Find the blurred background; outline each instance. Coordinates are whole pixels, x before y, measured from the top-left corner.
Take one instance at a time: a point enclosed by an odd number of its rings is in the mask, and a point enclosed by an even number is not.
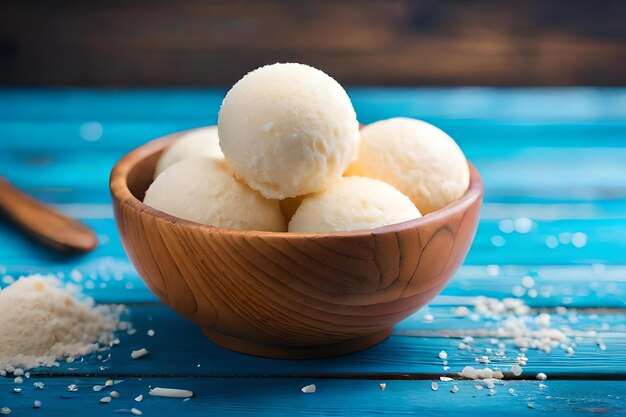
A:
[[[626,2],[617,0],[594,1],[590,0],[512,1],[484,0],[473,1],[453,0],[276,0],[262,1],[240,0],[216,1],[180,0],[176,1],[142,0],[47,1],[1,0],[0,5],[0,84],[30,86],[229,86],[252,68],[279,61],[296,61],[316,66],[347,85],[412,85],[559,86],[580,85],[601,86],[626,84]]]

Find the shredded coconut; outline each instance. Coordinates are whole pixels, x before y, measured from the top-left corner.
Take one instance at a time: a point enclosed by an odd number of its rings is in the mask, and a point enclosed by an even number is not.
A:
[[[301,388],[301,391],[304,393],[315,393],[316,391],[316,386],[315,384],[311,384]]]
[[[93,352],[114,340],[114,332],[120,324],[119,316],[124,308],[120,306],[95,305],[93,300],[75,298],[80,295],[68,287],[64,287],[56,277],[37,275],[21,278],[0,291],[0,365],[0,369],[8,371],[17,367],[28,369],[39,366],[58,366],[58,360],[70,357],[82,356]]]
[[[131,358],[134,359],[138,359],[145,356],[149,354],[149,351],[145,348],[140,348],[142,349],[132,351],[131,354]]]
[[[189,398],[193,397],[194,393],[189,390],[180,389],[166,388],[155,387],[149,390],[149,394],[152,396],[170,398]],[[315,385],[309,385],[303,388],[302,387],[303,392],[315,392]],[[305,388],[311,388],[312,386],[312,391],[305,391]]]
[[[462,371],[460,375],[466,378],[475,380],[480,379],[490,380],[491,379],[501,379],[504,377],[502,372],[499,370],[495,370],[488,368],[480,369],[476,369],[470,366],[465,366]]]

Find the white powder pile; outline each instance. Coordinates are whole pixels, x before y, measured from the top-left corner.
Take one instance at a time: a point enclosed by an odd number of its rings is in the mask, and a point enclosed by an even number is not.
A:
[[[38,366],[58,366],[58,360],[69,359],[91,353],[114,341],[114,331],[121,327],[120,316],[123,306],[95,305],[93,300],[75,298],[80,295],[68,287],[64,287],[60,281],[52,276],[33,275],[21,278],[8,287],[0,291],[0,366],[0,374],[18,368],[29,369]]]

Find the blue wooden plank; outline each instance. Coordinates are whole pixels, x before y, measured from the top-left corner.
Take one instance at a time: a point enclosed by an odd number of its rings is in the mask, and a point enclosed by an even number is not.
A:
[[[623,238],[626,234],[626,220],[618,219],[594,219],[588,220],[574,219],[572,220],[538,221],[533,222],[533,228],[527,233],[505,233],[501,231],[501,222],[494,220],[481,220],[472,248],[466,259],[465,265],[544,265],[590,265],[595,264],[618,265],[626,264],[626,242]],[[51,262],[58,263],[74,259],[83,261],[103,257],[124,258],[124,252],[120,244],[114,220],[109,218],[84,219],[103,239],[103,244],[95,251],[83,257],[71,258],[51,253],[33,243],[6,224],[0,224],[0,264],[10,265],[21,264],[44,265]]]
[[[539,200],[576,201],[590,201],[601,200],[626,202],[626,147],[606,148],[515,148],[495,150],[487,144],[464,147],[469,158],[479,169],[483,177],[487,201],[535,201]],[[17,150],[1,143],[0,164],[3,173],[18,186],[27,189],[50,189],[54,190],[83,189],[87,199],[93,194],[108,198],[108,177],[112,167],[126,151],[156,136],[147,136],[143,136],[134,141],[123,135],[125,150],[116,145],[114,149],[101,148],[78,139],[63,148],[53,149],[40,148],[25,139],[15,143],[22,143],[28,148]],[[626,138],[626,128],[621,136]],[[139,128],[143,133],[147,128]]]
[[[89,355],[79,362],[63,363],[57,368],[44,368],[30,372],[35,376],[66,374],[113,376],[125,378],[132,375],[153,376],[177,375],[182,376],[265,376],[319,375],[430,375],[435,378],[445,375],[455,376],[466,366],[478,367],[475,357],[488,354],[494,365],[507,372],[515,362],[519,352],[509,340],[506,350],[507,358],[496,358],[494,354],[486,353],[488,348],[495,349],[490,336],[483,333],[494,322],[489,319],[474,320],[455,316],[449,306],[432,306],[400,323],[389,339],[370,349],[343,357],[312,361],[286,361],[258,358],[227,351],[210,342],[195,325],[183,319],[164,306],[132,306],[128,318],[138,331],[133,336],[120,332],[120,343],[108,351],[97,353],[105,359],[99,361],[96,355]],[[549,373],[552,377],[575,376],[593,374],[599,377],[626,378],[626,369],[623,365],[626,358],[626,325],[624,311],[602,315],[595,312],[577,312],[575,324],[568,316],[553,315],[553,328],[564,327],[566,334],[580,336],[573,357],[557,347],[549,354],[533,350],[526,352],[528,363],[524,368],[524,375],[533,376],[539,372]],[[474,335],[473,351],[458,350],[458,345],[466,335]],[[130,352],[144,347],[148,349],[150,355],[136,361],[131,359]],[[447,352],[449,370],[444,370],[438,354],[442,349]],[[596,341],[599,336],[607,346],[604,352],[598,347]],[[434,319],[431,323],[424,320],[425,313],[433,315]],[[146,336],[149,329],[155,330],[154,336]]]
[[[430,118],[494,120],[499,119],[524,122],[575,121],[587,120],[600,121],[623,120],[626,116],[626,90],[622,88],[465,88],[352,88],[348,90],[358,113],[363,115],[365,121],[369,122],[371,116],[384,117],[423,115]],[[209,110],[217,111],[226,89],[139,89],[135,90],[45,89],[0,89],[0,120],[13,120],[21,118],[51,118],[124,118],[130,115],[134,118],[159,119],[164,117],[203,118]]]
[[[20,395],[11,394],[12,384],[6,380],[0,381],[0,406],[9,406],[15,415],[43,415],[50,417],[73,415],[120,416],[115,410],[137,408],[145,415],[224,416],[395,416],[399,415],[480,416],[502,412],[508,415],[530,415],[538,413],[560,416],[624,415],[626,411],[623,400],[626,382],[620,381],[547,381],[545,388],[539,388],[539,381],[511,381],[496,387],[494,395],[490,396],[487,389],[478,391],[472,381],[440,382],[438,391],[431,390],[431,381],[399,381],[320,379],[257,379],[157,378],[127,379],[113,388],[121,395],[107,404],[98,403],[110,390],[94,392],[91,386],[104,383],[101,378],[45,378],[45,390],[36,390],[29,384],[25,384]],[[195,396],[188,401],[148,396],[150,386],[185,388],[194,391]],[[302,394],[301,387],[314,383],[317,389],[314,394]],[[32,410],[33,400],[40,400],[42,404],[39,410]],[[68,392],[67,387],[76,383],[78,391]],[[144,399],[138,403],[133,399],[141,394]],[[455,385],[460,389],[454,394],[449,391]],[[384,392],[379,385],[382,381],[387,384]]]
[[[400,115],[424,118],[451,132],[483,174],[487,188],[485,211],[472,252],[452,283],[432,305],[399,324],[391,338],[375,348],[342,358],[311,362],[258,359],[225,351],[205,339],[197,328],[160,305],[132,306],[130,318],[139,330],[133,337],[123,333],[104,364],[92,354],[79,364],[64,364],[54,372],[103,375],[195,375],[195,379],[131,379],[124,384],[137,393],[151,384],[172,384],[194,389],[199,395],[188,403],[151,399],[141,404],[143,412],[205,414],[208,407],[213,414],[394,414],[437,411],[441,415],[441,395],[451,395],[459,403],[446,402],[446,412],[482,414],[495,407],[514,413],[530,412],[526,404],[531,400],[539,410],[562,413],[623,413],[623,399],[610,391],[624,392],[623,383],[549,381],[548,395],[537,388],[537,382],[508,382],[494,398],[478,395],[469,382],[458,383],[461,391],[453,395],[444,388],[433,394],[427,381],[392,381],[383,394],[375,381],[318,380],[319,393],[306,397],[297,390],[311,380],[215,379],[220,375],[300,375],[443,374],[438,354],[441,349],[448,351],[450,372],[458,372],[466,365],[474,365],[475,352],[455,349],[462,335],[487,328],[489,322],[455,318],[449,307],[470,302],[467,296],[486,295],[501,298],[510,294],[526,275],[534,276],[536,296],[527,291],[524,297],[528,304],[540,307],[567,304],[571,306],[622,307],[626,304],[626,263],[623,236],[626,231],[626,142],[626,90],[553,89],[523,90],[456,89],[452,90],[356,90],[350,91],[362,122]],[[17,184],[87,220],[98,232],[104,244],[97,252],[83,257],[64,258],[36,248],[10,228],[0,225],[0,275],[55,271],[68,280],[77,280],[99,301],[141,303],[155,300],[138,278],[123,254],[108,208],[107,178],[110,167],[123,152],[164,133],[214,122],[223,91],[178,91],[0,90],[0,164]],[[544,371],[552,376],[573,377],[589,374],[602,378],[625,378],[626,341],[623,312],[579,312],[576,324],[557,316],[554,321],[583,335],[572,357],[557,349],[549,355],[530,350],[525,376]],[[98,395],[88,388],[101,379],[50,378],[48,369],[37,375],[46,379],[45,415],[66,415],[70,409],[100,414],[113,412],[114,408],[97,403]],[[21,395],[10,393],[12,383],[7,379],[0,380],[0,407],[16,399],[15,413],[24,413],[30,405],[30,383]],[[530,217],[536,220],[529,233],[507,233],[511,218]],[[95,142],[81,137],[81,128],[92,122],[102,123],[103,136]],[[74,381],[89,398],[58,399]],[[143,360],[131,361],[129,351],[146,346],[152,354]],[[568,243],[573,233],[583,233],[587,240],[582,247]],[[491,345],[488,337],[476,337],[475,346],[483,350]],[[124,394],[119,408],[138,406]],[[608,348],[601,352],[594,340],[601,335]],[[498,362],[504,369],[512,363],[510,358]],[[425,313],[435,316],[434,322],[424,322]],[[516,397],[505,392],[508,387],[516,389]],[[157,332],[152,338],[145,334],[150,328]]]
[[[538,308],[564,306],[580,308],[626,308],[626,265],[604,266],[600,265],[588,266],[509,265],[500,267],[496,276],[493,275],[493,266],[473,266],[467,265],[461,268],[439,297],[432,301],[437,304],[464,303],[465,301],[450,301],[462,297],[485,296],[498,299],[517,296],[524,277],[528,275],[533,276],[536,283],[535,292],[524,292],[520,297],[527,305]],[[156,297],[148,290],[131,265],[126,259],[106,257],[80,262],[76,260],[59,263],[48,262],[7,265],[0,265],[0,275],[16,278],[20,276],[37,273],[44,274],[53,274],[62,277],[65,281],[75,283],[71,277],[79,273],[82,278],[81,284],[85,294],[102,303],[117,303],[132,304],[158,301]],[[0,287],[7,285],[0,283]]]
[[[65,150],[69,147],[96,149],[111,149],[126,150],[168,133],[217,123],[217,108],[212,111],[207,111],[207,116],[200,119],[183,119],[162,117],[156,120],[144,120],[130,116],[127,120],[95,121],[91,119],[74,120],[63,118],[56,120],[21,119],[0,120],[0,143],[9,149],[27,151],[33,146],[40,150]],[[487,155],[503,150],[510,152],[528,147],[533,148],[595,148],[612,148],[625,146],[623,139],[626,126],[625,121],[537,124],[539,123],[514,123],[506,121],[485,121],[424,118],[418,114],[414,117],[424,119],[447,131],[471,157],[481,151]],[[89,133],[89,128],[95,123],[98,133]],[[384,117],[371,117],[375,121]],[[123,107],[125,103],[121,102],[117,105]],[[489,147],[476,150],[482,146]]]
[[[536,294],[526,293],[524,297],[529,304],[537,306],[554,306],[564,304],[581,307],[626,307],[626,247],[623,237],[626,232],[626,221],[613,219],[601,220],[537,221],[529,233],[502,233],[496,220],[485,220],[481,222],[474,244],[463,266],[443,292],[447,296],[480,295],[501,298],[509,296],[520,287],[524,276],[531,275],[536,281]],[[113,218],[83,219],[95,230],[101,242],[100,247],[90,254],[70,257],[52,252],[32,242],[13,227],[0,223],[0,273],[15,277],[33,273],[58,274],[68,280],[80,273],[85,292],[100,302],[115,302],[132,303],[156,300],[148,291],[127,259],[122,247]],[[576,247],[564,239],[572,239],[572,233],[584,233],[588,241],[584,247]],[[494,239],[497,235],[504,240],[504,246],[494,246]],[[546,245],[547,238],[550,244],[559,243],[555,249]]]

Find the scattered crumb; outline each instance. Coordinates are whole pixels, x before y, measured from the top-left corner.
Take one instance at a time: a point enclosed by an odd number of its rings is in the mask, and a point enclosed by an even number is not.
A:
[[[140,348],[142,349],[135,350],[131,352],[131,358],[134,359],[138,359],[143,357],[149,354],[148,350],[145,348]]]
[[[503,379],[504,376],[500,370],[494,370],[489,368],[479,369],[474,368],[470,366],[465,366],[460,375],[466,378],[475,380],[480,379],[488,380],[495,379]]]
[[[315,393],[316,391],[316,386],[315,384],[311,384],[301,388],[301,391],[304,393]]]
[[[189,390],[169,388],[164,388],[156,387],[149,390],[149,394],[152,396],[170,398],[189,398],[194,396],[193,392]],[[307,387],[313,387],[313,393],[315,390],[315,385],[310,385]]]
[[[465,317],[469,315],[470,313],[469,309],[465,306],[459,306],[453,309],[453,314],[458,317]]]

